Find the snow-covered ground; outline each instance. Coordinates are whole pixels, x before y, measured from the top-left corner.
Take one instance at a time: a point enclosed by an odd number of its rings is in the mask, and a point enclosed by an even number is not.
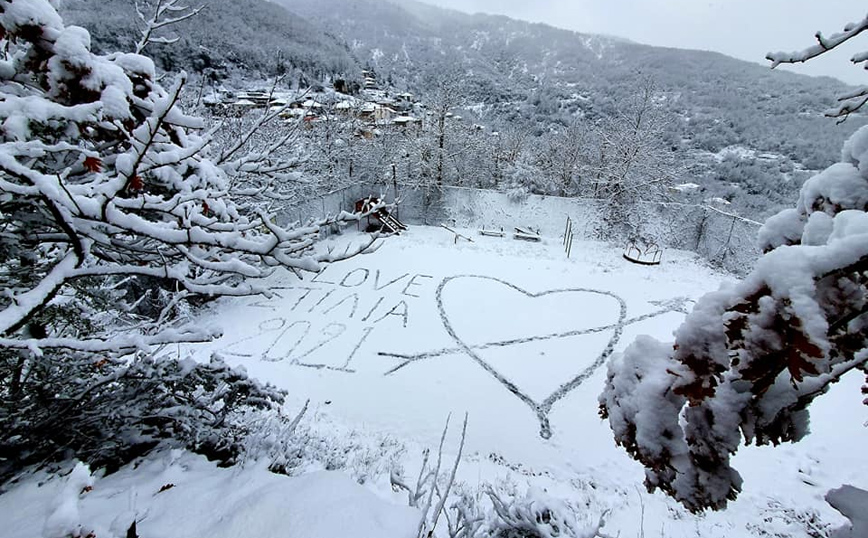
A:
[[[558,467],[607,463],[612,443],[596,413],[596,400],[604,373],[600,366],[612,350],[621,351],[638,333],[668,338],[696,297],[716,287],[726,277],[706,267],[691,253],[665,251],[661,267],[647,267],[627,263],[618,251],[602,243],[576,243],[568,261],[557,238],[543,244],[479,236],[465,229],[473,244],[441,228],[413,227],[407,234],[385,240],[379,251],[328,267],[314,278],[285,275],[274,281],[274,298],[235,301],[216,310],[202,322],[219,324],[226,333],[222,339],[201,349],[202,356],[215,351],[237,364],[243,364],[254,377],[273,382],[301,401],[310,398],[315,407],[366,429],[386,431],[432,446],[439,438],[447,414],[470,414],[469,450],[487,454],[494,450],[506,459],[532,466]],[[599,429],[603,435],[587,435]]]
[[[602,243],[576,242],[568,260],[557,237],[534,243],[479,235],[464,229],[472,244],[441,228],[413,227],[406,234],[384,240],[380,250],[331,266],[314,278],[282,273],[272,279],[273,298],[221,299],[201,321],[219,325],[226,334],[216,342],[191,348],[203,360],[216,351],[257,377],[289,390],[289,408],[296,410],[310,398],[310,420],[346,424],[376,446],[385,436],[406,446],[400,464],[408,475],[418,472],[422,447],[437,447],[447,415],[470,418],[459,480],[471,487],[511,481],[520,491],[532,486],[583,508],[590,522],[609,510],[605,532],[613,536],[806,536],[809,526],[840,525],[844,520],[822,500],[827,490],[846,484],[868,487],[868,470],[859,447],[868,446],[867,409],[861,403],[858,375],[847,378],[812,407],[813,434],[800,444],[775,448],[744,448],[734,460],[745,479],[744,492],[726,511],[695,517],[663,495],[644,492],[642,468],[614,443],[608,426],[596,413],[605,373],[604,362],[642,333],[668,340],[696,298],[730,278],[708,267],[693,253],[667,250],[659,267],[638,266],[624,261],[620,251]],[[286,510],[321,497],[283,492],[304,490],[306,478],[263,477],[261,469],[206,471],[210,464],[193,457],[168,465],[164,457],[149,464],[166,478],[147,477],[150,490],[162,482],[205,481],[187,491],[238,490],[229,495],[186,496],[180,487],[166,491],[164,504],[140,501],[138,507],[151,507],[152,533],[147,518],[139,526],[141,536],[158,536],[174,512],[203,520],[202,526],[177,527],[174,536],[271,536],[244,523],[254,517],[284,517],[271,496],[287,494]],[[52,498],[29,483],[0,497],[0,514],[15,514],[11,528],[0,529],[0,536],[31,536],[42,527],[48,509],[15,511],[22,499]],[[367,482],[367,492],[355,492],[343,482],[335,491],[359,499],[373,491],[392,502],[403,498],[388,490],[388,476]],[[208,503],[227,508],[221,523],[238,532],[205,533]],[[106,479],[102,496],[123,496],[124,478],[141,481],[131,469]],[[377,520],[382,501],[369,498],[370,516],[355,516],[366,525]],[[406,529],[415,515],[396,505],[396,528]],[[453,428],[445,452],[454,454],[458,440]],[[353,240],[354,233],[332,240],[337,246]],[[286,535],[313,538],[296,529],[289,527]],[[107,513],[100,516],[107,527],[115,517]],[[95,486],[93,507],[101,506]]]
[[[54,479],[41,486],[35,479],[0,497],[0,511],[4,517],[0,535],[32,538],[42,536],[85,537],[91,533],[96,538],[125,536],[133,520],[137,521],[136,529],[140,537],[276,538],[281,537],[310,537],[407,538],[407,531],[419,524],[418,510],[383,501],[340,471],[319,471],[294,477],[272,474],[262,467],[217,469],[202,457],[180,451],[157,454],[137,468],[129,467],[96,481],[88,480],[87,470],[79,467],[72,472],[69,480]],[[80,495],[85,486],[93,489]]]

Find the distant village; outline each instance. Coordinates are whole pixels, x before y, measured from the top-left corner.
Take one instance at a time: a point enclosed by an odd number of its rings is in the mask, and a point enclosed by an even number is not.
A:
[[[423,119],[426,113],[424,104],[418,101],[413,93],[403,92],[397,93],[380,87],[374,73],[370,71],[362,71],[362,83],[349,83],[341,79],[335,81],[332,88],[309,88],[290,91],[270,91],[263,89],[234,91],[221,87],[203,99],[203,103],[216,114],[236,116],[241,116],[252,110],[268,107],[290,123],[301,122],[309,128],[328,120],[357,120],[359,124],[356,135],[367,138],[373,137],[379,128],[421,128]]]

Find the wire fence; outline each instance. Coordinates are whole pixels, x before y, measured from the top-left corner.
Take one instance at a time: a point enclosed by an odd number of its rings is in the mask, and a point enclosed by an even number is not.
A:
[[[634,205],[618,226],[610,224],[610,209],[605,200],[532,195],[517,199],[501,192],[460,187],[425,188],[409,188],[394,184],[354,184],[284,208],[280,217],[284,224],[295,222],[307,223],[311,220],[352,210],[356,200],[374,195],[395,206],[393,210],[398,219],[408,224],[435,225],[445,224],[460,228],[495,229],[521,227],[537,230],[545,237],[563,237],[565,218],[570,218],[570,235],[579,240],[610,241],[618,244],[639,239],[662,247],[693,251],[713,265],[739,275],[748,273],[761,254],[756,245],[756,234],[762,224],[711,206],[694,204],[642,202]]]

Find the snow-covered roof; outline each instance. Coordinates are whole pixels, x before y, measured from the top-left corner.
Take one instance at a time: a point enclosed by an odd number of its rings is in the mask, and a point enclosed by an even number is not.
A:
[[[251,91],[246,92],[240,92],[238,95],[240,99],[260,100],[267,99],[269,97],[267,93],[261,92]]]
[[[685,183],[673,186],[672,189],[681,192],[686,192],[695,190],[700,188],[699,184],[687,182],[689,183]]]
[[[302,116],[306,114],[307,113],[305,110],[297,108],[289,108],[291,109],[286,109],[282,112],[280,113],[284,116]]]

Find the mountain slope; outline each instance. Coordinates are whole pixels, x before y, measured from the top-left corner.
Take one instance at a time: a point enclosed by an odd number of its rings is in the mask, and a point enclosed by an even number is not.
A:
[[[183,70],[199,72],[210,68],[220,77],[232,74],[268,77],[285,70],[300,70],[311,78],[333,73],[355,73],[359,70],[355,60],[345,46],[310,22],[276,4],[262,0],[209,0],[201,2],[191,1],[190,6],[206,5],[197,16],[166,29],[167,35],[178,35],[181,41],[171,45],[150,45],[147,50],[161,68],[172,71]],[[96,51],[133,50],[139,37],[138,22],[134,0],[70,0],[64,3],[62,13],[67,23],[85,26],[91,33]]]
[[[462,13],[404,0],[211,0],[201,14],[171,30],[181,41],[171,46],[155,45],[146,49],[163,69],[208,73],[214,80],[236,75],[257,81],[288,70],[290,81],[313,82],[338,76],[359,80],[361,67],[374,70],[383,88],[409,90],[431,102],[437,81],[456,74],[461,81],[460,99],[473,111],[461,114],[496,131],[511,127],[537,136],[536,140],[578,122],[587,125],[618,116],[646,79],[651,79],[672,120],[664,139],[683,172],[677,181],[701,185],[690,201],[722,199],[733,203],[733,209],[758,219],[792,203],[804,178],[836,161],[844,140],[867,120],[856,115],[841,126],[822,115],[848,87],[835,79],[802,76],[735,59],[717,53],[646,46],[618,38],[585,34],[499,16]],[[67,19],[90,29],[98,50],[131,50],[139,34],[133,0],[69,0],[65,7]]]
[[[637,78],[650,75],[658,89],[670,96],[673,110],[685,121],[684,129],[693,149],[715,152],[732,145],[744,145],[761,152],[773,152],[789,156],[810,169],[818,169],[834,162],[843,141],[862,121],[855,119],[840,127],[821,115],[848,86],[834,79],[810,77],[779,71],[712,52],[653,47],[610,37],[582,34],[545,25],[482,14],[471,15],[405,0],[280,0],[292,12],[313,20],[349,44],[356,56],[376,69],[381,76],[424,94],[425,71],[443,69],[444,64],[460,65],[467,75],[472,100],[491,105],[505,120],[536,124],[565,123],[579,111],[592,117],[609,115],[617,111],[620,103],[634,93]]]

